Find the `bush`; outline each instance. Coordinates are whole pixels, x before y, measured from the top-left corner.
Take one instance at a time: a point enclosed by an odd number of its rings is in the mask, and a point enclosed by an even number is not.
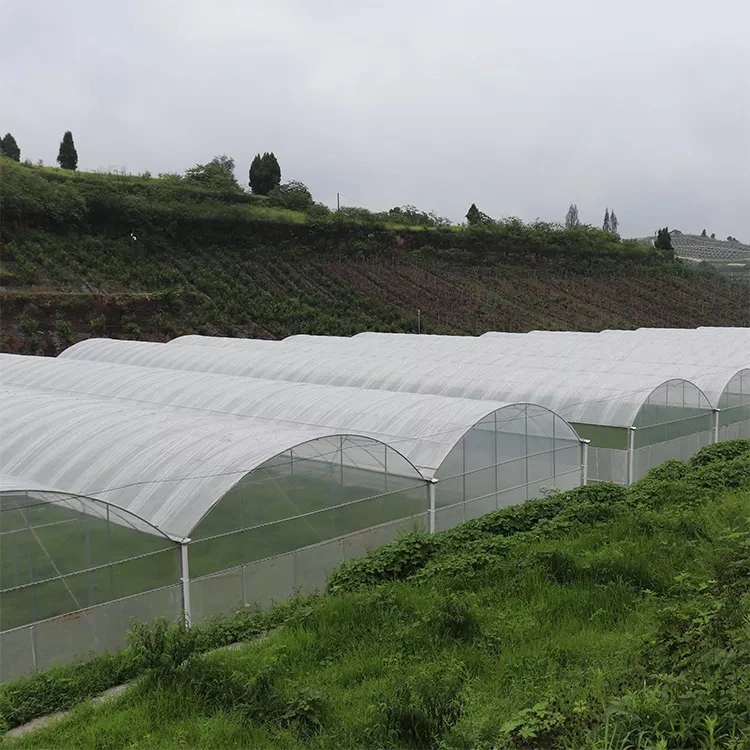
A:
[[[306,212],[310,210],[315,204],[312,196],[308,188],[302,183],[298,181],[289,181],[289,182],[278,185],[271,190],[268,194],[268,204],[291,210]]]
[[[708,445],[697,452],[689,459],[689,465],[691,470],[708,465],[712,463],[729,461],[742,456],[746,456],[750,457],[750,440],[740,439]]]
[[[438,546],[437,538],[423,532],[412,532],[364,557],[344,562],[329,576],[328,591],[333,593],[341,591],[351,591],[363,586],[370,586],[385,582],[405,579],[424,566],[436,553]]]
[[[738,489],[750,487],[750,454],[741,454],[730,460],[726,460],[722,462],[716,461],[703,466],[692,475],[691,479],[697,487],[706,490]],[[727,455],[731,455],[731,451],[727,451]]]
[[[688,465],[682,461],[671,459],[658,466],[653,468],[639,481],[656,480],[679,480],[684,478],[688,471]]]
[[[92,333],[96,336],[102,337],[107,335],[107,323],[105,315],[101,314],[95,314],[90,317],[88,322]]]

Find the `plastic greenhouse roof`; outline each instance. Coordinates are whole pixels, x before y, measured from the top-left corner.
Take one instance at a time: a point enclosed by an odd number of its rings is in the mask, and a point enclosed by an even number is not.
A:
[[[6,474],[0,474],[0,495],[17,495],[21,493],[32,493],[32,500],[58,503],[68,509],[108,519],[115,523],[133,528],[151,534],[168,538],[164,532],[142,519],[121,508],[113,506],[105,501],[70,492]],[[2,510],[12,510],[14,506],[10,505]],[[39,494],[44,494],[45,498],[39,498]],[[0,524],[0,532],[2,532],[2,524]]]
[[[132,513],[174,539],[184,539],[212,507],[246,474],[288,449],[319,438],[332,437],[330,430],[280,428],[276,425],[257,425],[249,421],[203,416],[192,412],[179,415],[171,410],[138,408],[126,402],[3,386],[0,390],[0,462],[3,474],[21,479],[32,488],[42,486],[101,500]],[[414,469],[415,484],[422,479]]]
[[[616,372],[638,364],[672,364],[715,369],[750,367],[750,328],[702,328],[697,329],[639,329],[635,331],[605,331],[600,333],[533,331],[528,334],[490,332],[480,337],[365,332],[352,337],[299,335],[277,341],[198,336],[184,336],[171,340],[170,345],[192,345],[274,352],[292,348],[299,351],[342,351],[376,353],[406,356],[419,352],[420,356],[461,358],[471,361],[500,361],[506,356],[564,358]],[[683,373],[672,371],[670,377],[690,377],[695,371]]]
[[[627,427],[633,425],[640,410],[651,393],[670,378],[654,375],[566,372],[557,373],[551,379],[549,370],[536,371],[494,368],[482,364],[426,360],[415,355],[408,359],[389,359],[379,356],[355,356],[345,350],[328,353],[325,357],[291,349],[259,355],[237,349],[216,350],[207,347],[181,346],[102,339],[91,339],[72,346],[58,357],[106,361],[182,370],[213,372],[290,381],[348,386],[367,389],[428,394],[511,403],[526,402],[542,405],[571,422]],[[694,390],[696,404],[710,405],[696,385],[688,384],[686,388]]]
[[[536,371],[546,371],[549,377],[556,377],[559,371],[588,373],[593,372],[612,373],[616,375],[647,375],[660,376],[664,380],[678,378],[690,381],[703,390],[712,405],[716,406],[731,380],[744,369],[736,366],[703,365],[641,361],[637,359],[622,360],[588,357],[546,356],[535,351],[520,353],[509,353],[498,350],[489,345],[480,350],[472,348],[464,352],[451,346],[453,337],[435,337],[445,345],[419,352],[420,359],[455,360],[467,363],[490,365],[497,368]],[[180,337],[167,343],[174,346],[205,346],[223,350],[230,349],[248,352],[260,351],[278,354],[287,350],[287,343],[292,339],[299,340],[296,351],[341,353],[345,342],[350,342],[352,356],[362,356],[366,348],[356,344],[356,338],[315,336],[293,337],[276,342],[262,340],[212,337],[195,335]],[[379,356],[387,358],[414,358],[412,354],[398,347],[392,353],[386,344]],[[750,368],[750,357],[746,367]],[[750,392],[746,395],[750,403]],[[478,340],[470,339],[473,344]]]
[[[5,384],[134,401],[143,407],[165,406],[223,417],[249,417],[265,424],[356,434],[374,439],[394,447],[428,478],[434,475],[457,442],[478,422],[500,410],[504,410],[503,418],[509,420],[519,417],[517,405],[492,401],[442,397],[437,395],[395,392],[221,375],[65,359],[46,359],[5,354],[0,356],[0,378]],[[173,352],[172,348],[160,344],[164,353]],[[571,427],[569,438],[577,440],[577,435]]]

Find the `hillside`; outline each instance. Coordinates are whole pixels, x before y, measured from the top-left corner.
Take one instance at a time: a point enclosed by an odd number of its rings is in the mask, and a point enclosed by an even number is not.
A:
[[[703,748],[750,749],[750,703],[746,676],[750,667],[750,441],[736,441],[703,448],[687,463],[668,461],[628,489],[606,484],[580,488],[488,514],[437,535],[414,533],[338,568],[329,579],[327,592],[279,605],[268,612],[249,610],[190,629],[161,622],[137,625],[124,652],[43,673],[0,687],[0,723],[10,728],[45,712],[82,704],[67,717],[17,740],[6,740],[9,747],[60,748],[417,748],[530,750],[534,748]],[[101,690],[138,676],[138,680],[117,700],[97,706],[84,701]],[[239,641],[240,648],[214,650]]]
[[[744,244],[733,238],[725,240],[721,240],[706,236],[686,233],[673,229],[670,233],[675,256],[692,264],[709,265],[720,274],[733,278],[750,281],[750,245]],[[643,238],[644,243],[653,244],[653,238]]]
[[[515,219],[485,227],[406,226],[363,210],[347,212],[344,219],[335,215],[305,214],[269,206],[265,199],[239,191],[213,191],[177,178],[158,179],[29,167],[2,158],[0,283],[2,308],[2,344],[3,350],[52,354],[76,340],[95,335],[163,340],[176,334],[193,332],[278,338],[293,333],[348,334],[363,330],[397,330],[471,334],[490,329],[522,331],[538,328],[585,330],[645,326],[750,325],[750,293],[747,286],[695,271],[647,246],[585,227],[567,231],[542,223],[525,225]]]

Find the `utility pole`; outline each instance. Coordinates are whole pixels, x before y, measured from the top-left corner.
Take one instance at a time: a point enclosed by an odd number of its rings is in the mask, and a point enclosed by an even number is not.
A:
[[[418,334],[421,334],[421,310],[419,309],[417,309],[418,319]]]
[[[340,194],[341,193],[337,192],[337,214],[340,210]]]

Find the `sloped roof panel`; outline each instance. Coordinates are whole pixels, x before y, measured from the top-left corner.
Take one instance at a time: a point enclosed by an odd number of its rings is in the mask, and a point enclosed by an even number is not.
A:
[[[237,348],[217,350],[206,347],[174,346],[110,340],[90,340],[75,345],[59,356],[181,370],[190,370],[311,383],[345,386],[367,389],[440,395],[454,398],[486,400],[508,403],[525,402],[538,404],[554,411],[568,421],[619,426],[630,426],[649,395],[667,379],[659,375],[640,375],[609,373],[558,372],[552,376],[548,369],[536,371],[498,368],[451,359],[435,360],[414,356],[397,359],[380,356],[355,356],[345,350],[327,352],[325,356],[311,356],[309,352],[292,350],[260,355]]]
[[[127,402],[7,386],[0,389],[0,472],[33,484],[106,501],[139,517],[175,539],[185,538],[217,501],[247,473],[290,448],[333,435],[330,430],[283,427],[200,415],[193,412],[180,414],[161,408],[141,408]],[[415,483],[421,478],[414,469]]]
[[[501,418],[514,419],[518,410],[503,402],[444,397],[440,395],[343,387],[288,380],[272,380],[216,374],[216,365],[224,357],[230,359],[226,369],[238,369],[237,354],[205,351],[198,347],[158,347],[170,363],[189,365],[194,368],[174,371],[157,367],[138,367],[109,363],[98,363],[68,358],[43,360],[15,355],[0,355],[0,380],[15,386],[40,388],[136,401],[144,407],[167,406],[196,410],[211,415],[249,417],[267,424],[350,433],[367,436],[393,446],[428,477],[432,476],[461,437],[477,423],[495,412],[505,410]],[[145,347],[146,360],[153,363],[154,348]],[[211,373],[200,372],[201,362],[210,367]],[[132,347],[123,347],[130,357]],[[576,439],[572,428],[569,437]]]

